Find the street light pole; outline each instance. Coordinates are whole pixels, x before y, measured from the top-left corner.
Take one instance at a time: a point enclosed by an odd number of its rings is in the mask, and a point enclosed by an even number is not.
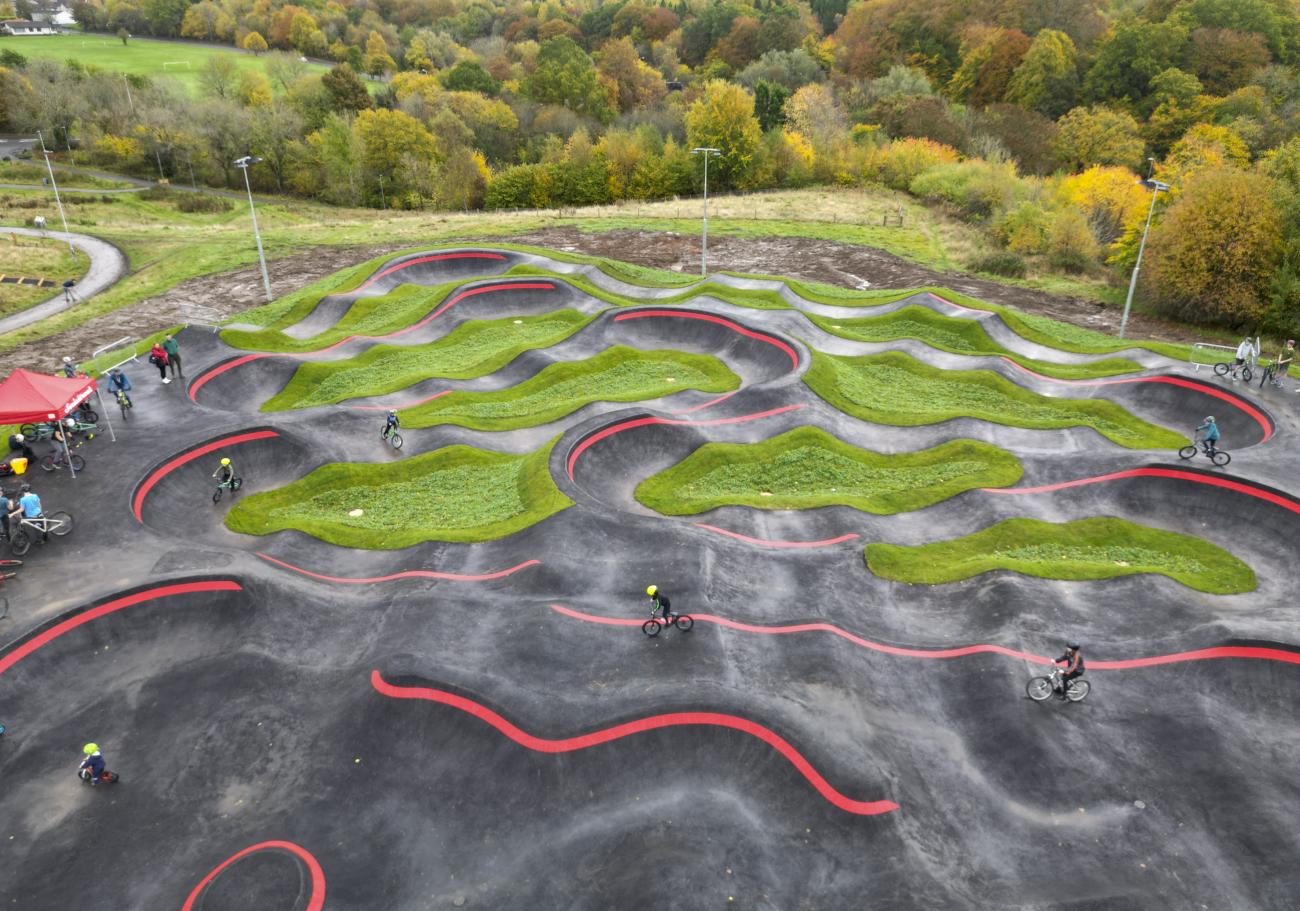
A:
[[[1125,303],[1119,330],[1119,338],[1124,338],[1137,282],[1148,233],[1153,216],[1155,206],[1159,193],[1169,190],[1169,185],[1151,178],[1146,180],[1140,180],[1139,184],[1152,190],[1152,199],[1147,219],[1144,228]]]
[[[715,148],[701,147],[692,149],[692,155],[699,154],[703,156],[704,163],[703,204],[703,226],[702,241],[701,276],[707,276],[708,220],[708,165],[710,157],[720,157],[721,151]]]
[[[254,164],[259,163],[262,159],[252,156],[243,156],[233,163],[243,171],[245,179],[260,265],[267,302],[273,301],[273,297],[257,220],[248,172],[249,167]]]
[[[43,139],[43,133],[38,130],[38,137],[40,141],[51,185],[53,189],[69,249],[75,258],[76,252],[72,241],[54,174],[50,160],[50,152],[46,149]]]

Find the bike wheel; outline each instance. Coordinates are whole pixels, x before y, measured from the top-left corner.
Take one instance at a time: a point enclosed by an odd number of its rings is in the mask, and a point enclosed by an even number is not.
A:
[[[1227,375],[1231,368],[1231,365],[1224,363],[1217,363],[1214,367],[1214,372],[1216,375],[1221,377]]]
[[[238,491],[242,486],[242,477],[237,477],[232,480],[231,485],[231,491]]]
[[[1048,677],[1033,677],[1028,683],[1026,689],[1027,694],[1030,699],[1037,702],[1045,701],[1052,696],[1053,692],[1052,685]]]
[[[67,512],[60,511],[51,514],[46,518],[50,521],[49,533],[56,536],[63,536],[69,534],[73,526],[73,517]]]
[[[223,493],[223,488],[217,487],[214,491],[212,497],[212,501],[215,505],[221,500]]]
[[[681,631],[686,632],[690,630],[693,626],[694,622],[693,618],[688,615],[677,615],[674,621],[674,625]]]
[[[642,630],[645,635],[652,638],[658,635],[661,629],[661,626],[658,620],[652,619],[645,621],[642,626]]]
[[[128,418],[130,407],[125,400],[118,400],[122,418],[124,421]]]
[[[27,533],[21,530],[15,532],[11,535],[10,544],[12,553],[17,556],[21,556],[25,554],[30,550],[31,544],[31,539]]]
[[[71,455],[71,463],[73,468],[77,471],[83,471],[85,467],[85,462],[83,458],[76,454]]]
[[[51,471],[55,469],[55,458],[53,454],[49,454],[40,459],[40,467],[46,471]]]
[[[1068,700],[1072,702],[1082,701],[1090,693],[1090,683],[1086,680],[1076,679],[1070,681],[1066,694]]]
[[[1211,458],[1214,464],[1219,467],[1223,467],[1229,464],[1231,457],[1229,453],[1216,450]]]
[[[24,435],[25,438],[30,440],[35,436],[37,425],[29,423],[28,424],[24,424],[19,427],[19,432]]]
[[[403,439],[400,434],[394,433],[390,439],[391,445],[396,449],[400,450],[403,445]]]
[[[1195,445],[1190,445],[1181,448],[1178,453],[1180,457],[1185,460],[1194,458],[1198,450]]]

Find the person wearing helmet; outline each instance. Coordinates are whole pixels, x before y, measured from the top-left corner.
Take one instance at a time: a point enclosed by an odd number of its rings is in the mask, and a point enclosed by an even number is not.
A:
[[[1078,643],[1068,643],[1064,654],[1056,660],[1055,664],[1063,666],[1058,693],[1062,699],[1066,698],[1069,681],[1084,674],[1085,665]]]
[[[1295,358],[1296,348],[1296,341],[1292,339],[1287,341],[1285,347],[1281,350],[1276,359],[1273,381],[1273,385],[1279,388],[1283,387],[1283,380],[1288,376],[1290,367]]]
[[[127,407],[134,407],[128,392],[132,389],[132,385],[129,379],[120,368],[114,367],[109,372],[109,380],[108,384],[110,392],[116,396],[119,392],[124,397]]]
[[[23,483],[20,489],[21,495],[18,502],[21,509],[23,518],[30,519],[39,519],[44,517],[43,507],[39,496],[31,490],[31,485]],[[43,528],[43,541],[48,543],[48,528]]]
[[[1217,443],[1220,438],[1220,432],[1214,416],[1207,416],[1202,424],[1198,425],[1195,429],[1196,433],[1204,432],[1204,438],[1207,454],[1212,456],[1217,450]]]
[[[1229,374],[1230,378],[1234,382],[1238,380],[1238,373],[1244,365],[1258,355],[1258,351],[1251,338],[1247,336],[1239,344],[1235,353],[1235,360]]]
[[[83,759],[78,770],[89,770],[90,774],[89,781],[92,786],[99,784],[105,774],[105,761],[98,745],[92,742],[84,745],[83,750]]]
[[[62,364],[61,371],[66,378],[74,378],[78,371],[77,366],[69,356],[62,357]]]
[[[400,427],[400,422],[396,410],[388,410],[386,417],[385,427],[382,432],[382,436],[386,441]]]
[[[24,434],[20,433],[16,433],[9,436],[8,443],[10,452],[17,452],[30,461],[35,460],[35,454],[31,447],[28,443]]]
[[[652,584],[646,588],[646,594],[652,599],[651,611],[652,617],[656,611],[660,612],[664,623],[672,623],[671,618],[676,616],[670,613],[670,600],[657,586]]]
[[[229,485],[235,476],[235,472],[231,460],[227,457],[223,457],[220,461],[219,465],[212,475],[213,478],[218,480],[218,484]]]

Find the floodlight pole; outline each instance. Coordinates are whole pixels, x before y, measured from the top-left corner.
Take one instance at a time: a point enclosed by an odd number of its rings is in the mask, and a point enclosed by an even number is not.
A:
[[[701,147],[692,149],[691,155],[699,154],[703,156],[704,164],[703,199],[703,221],[701,267],[701,276],[707,276],[708,223],[708,165],[710,157],[717,157],[721,155],[721,151],[715,148]]]
[[[1140,243],[1137,259],[1134,266],[1122,316],[1119,332],[1119,338],[1124,339],[1145,246],[1157,199],[1160,192],[1169,191],[1169,185],[1151,178],[1146,180],[1140,180],[1139,184],[1152,190],[1152,200]]]
[[[271,302],[273,298],[262,244],[255,209],[248,173],[248,168],[253,164],[259,163],[262,159],[252,156],[243,156],[233,163],[242,170],[244,174],[252,218],[253,226],[267,303]]]
[[[54,174],[50,160],[50,152],[46,149],[43,139],[43,133],[38,129],[38,134],[49,177],[54,194],[69,248],[75,259],[76,252],[72,241]]]

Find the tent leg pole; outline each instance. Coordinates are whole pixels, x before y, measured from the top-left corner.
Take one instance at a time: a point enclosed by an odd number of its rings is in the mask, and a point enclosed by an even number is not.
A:
[[[76,479],[76,472],[71,460],[71,454],[67,439],[68,435],[68,431],[66,427],[62,430],[63,436],[63,443],[68,461],[68,466],[70,470],[72,478]]]
[[[100,413],[108,427],[112,442],[117,442],[114,429],[108,416],[108,410],[105,405],[100,391],[97,386],[96,391],[96,395],[101,407]]]

